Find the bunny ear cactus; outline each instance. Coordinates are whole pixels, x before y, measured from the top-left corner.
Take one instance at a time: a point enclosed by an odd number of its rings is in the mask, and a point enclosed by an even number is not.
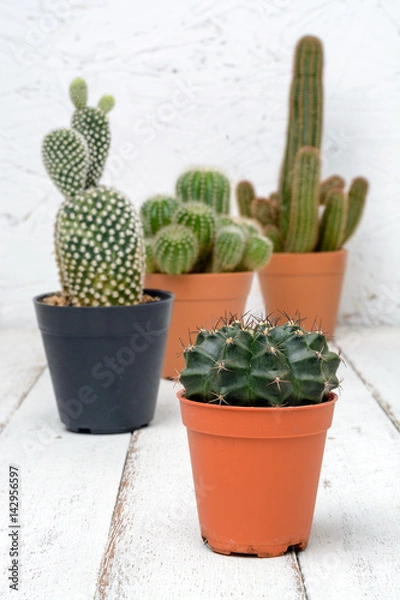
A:
[[[87,107],[87,86],[83,79],[77,78],[71,83],[70,90],[70,96],[73,103],[76,108],[72,118],[72,128],[83,136],[86,140],[89,152],[89,166],[85,183],[85,189],[96,186],[102,174],[109,149],[111,137],[107,112],[114,106],[114,100],[112,96],[104,96],[99,103],[99,107],[95,108]]]
[[[298,321],[289,321],[283,325],[275,326],[268,320],[244,322],[240,320],[224,321],[220,329],[210,330],[200,330],[194,343],[184,349],[185,366],[180,376],[180,381],[185,389],[185,398],[200,402],[226,404],[237,406],[293,406],[322,403],[328,399],[330,391],[338,387],[339,383],[336,373],[341,359],[336,353],[329,350],[325,336],[320,332],[309,332],[303,329]]]
[[[230,188],[230,183],[226,176],[217,171],[197,170],[191,170],[182,174],[178,179],[176,185],[176,193],[178,200],[185,202],[198,201],[212,207],[218,214],[229,214]]]
[[[116,306],[137,304],[142,301],[146,258],[142,225],[136,212],[129,200],[117,190],[93,185],[92,174],[98,167],[101,155],[103,164],[107,153],[109,140],[108,121],[103,110],[86,108],[87,88],[83,79],[75,79],[70,88],[70,94],[76,110],[73,120],[80,124],[86,122],[87,128],[59,129],[48,134],[44,139],[42,147],[43,162],[53,182],[66,198],[57,215],[55,227],[55,254],[64,295],[70,304],[80,306]],[[103,102],[110,104],[109,100]],[[97,162],[97,167],[92,166]]]

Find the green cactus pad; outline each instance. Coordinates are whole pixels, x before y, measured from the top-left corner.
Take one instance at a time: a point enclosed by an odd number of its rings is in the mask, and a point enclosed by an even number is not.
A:
[[[342,243],[345,243],[353,234],[359,223],[363,213],[365,205],[367,193],[368,193],[368,181],[362,177],[356,177],[353,181],[350,187],[348,195],[348,213],[344,236]]]
[[[217,213],[229,214],[230,184],[226,176],[217,171],[195,170],[191,170],[182,174],[177,181],[176,186],[176,192],[177,198],[183,202],[199,201],[215,209]]]
[[[248,271],[255,271],[260,269],[266,265],[271,256],[273,248],[273,243],[268,238],[261,235],[250,235],[247,240],[239,270]]]
[[[200,330],[194,343],[189,345],[184,351],[185,367],[180,376],[180,381],[185,389],[185,397],[193,401],[244,406],[294,406],[320,403],[328,399],[330,391],[338,387],[339,383],[336,373],[340,362],[340,357],[329,349],[324,335],[319,332],[306,332],[298,323],[291,321],[283,325],[275,326],[268,321],[245,323],[241,320],[225,322],[219,329],[210,331]]]
[[[294,175],[292,189],[292,197],[290,205],[290,216],[289,227],[285,243],[285,252],[310,252],[314,250],[318,239],[318,230],[319,226],[318,217],[319,196],[320,162],[319,151],[314,148],[305,146],[297,152],[294,168]]]
[[[179,224],[184,225],[190,229],[195,235],[199,244],[199,249],[198,260],[202,261],[206,259],[213,246],[215,233],[215,211],[210,207],[202,203],[194,201],[192,202],[182,203],[177,209],[174,216],[175,222]]]
[[[98,103],[98,108],[104,112],[105,113],[106,113],[110,112],[115,105],[115,98],[111,95],[103,95],[100,99]]]
[[[348,201],[346,196],[341,189],[333,188],[327,193],[326,204],[320,227],[319,238],[317,249],[323,252],[334,251],[340,248],[343,242],[348,210]]]
[[[85,139],[87,143],[89,151],[89,167],[85,184],[86,189],[97,185],[103,171],[110,145],[111,139],[108,117],[100,108],[85,108],[75,111],[72,118],[72,128],[80,133]]]
[[[71,99],[74,105],[78,109],[83,109],[87,105],[88,95],[88,90],[86,82],[81,78],[75,78],[70,85],[69,91]]]
[[[192,270],[198,258],[199,246],[197,239],[193,232],[187,227],[183,225],[171,224],[161,229],[157,234],[153,241],[153,252],[154,260],[159,270],[163,273],[171,275],[178,275],[188,273]]]
[[[172,223],[174,214],[178,206],[178,201],[174,198],[167,196],[157,195],[143,202],[140,210],[140,214],[144,228],[145,236],[153,236],[163,227]]]
[[[70,197],[82,191],[84,188],[89,166],[89,154],[88,147],[84,138],[77,132],[70,129],[60,129],[51,132],[45,136],[42,146],[42,157],[46,170],[56,186],[64,196]]]
[[[217,230],[215,238],[213,254],[213,265],[212,270],[215,272],[229,272],[234,271],[241,262],[245,248],[247,236],[239,226],[235,225],[227,225]]]
[[[255,191],[253,186],[251,182],[244,180],[238,183],[235,190],[238,209],[241,216],[246,217],[252,217],[251,210],[251,203],[255,197]]]
[[[280,228],[285,239],[289,228],[290,216],[289,211],[292,198],[292,185],[294,177],[294,168],[296,156],[301,147],[310,146],[319,149],[321,144],[323,108],[323,91],[322,80],[323,58],[323,49],[321,41],[317,38],[312,36],[306,36],[300,39],[296,47],[289,104],[289,119],[285,152],[281,173],[279,189],[282,203],[282,210],[280,214]]]
[[[98,187],[81,193],[63,203],[57,217],[56,232],[56,248],[65,291],[72,304],[80,306],[91,306],[132,305],[141,301],[145,266],[145,254],[142,227],[139,217],[130,201],[121,193],[115,190],[103,187]]]

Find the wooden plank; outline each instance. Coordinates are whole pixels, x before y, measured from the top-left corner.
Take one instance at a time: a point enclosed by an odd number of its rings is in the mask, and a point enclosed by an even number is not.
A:
[[[96,436],[69,433],[59,421],[47,369],[0,436],[0,504],[3,508],[0,537],[0,597],[13,598],[8,586],[6,569],[10,566],[7,510],[8,502],[8,464],[17,464],[20,470],[20,491],[22,498],[20,509],[21,535],[21,561],[20,590],[17,595],[19,599],[62,600],[91,600],[95,592],[97,574],[106,542],[131,434]]]
[[[6,425],[13,414],[45,368],[45,359],[39,332],[35,330],[12,329],[0,331],[1,340],[2,356],[0,363],[0,433]]]
[[[199,531],[185,429],[181,424],[178,403],[175,397],[176,389],[171,382],[163,381],[157,415],[153,426],[136,434],[131,443],[118,501],[99,578],[96,600],[140,598],[144,600],[200,598],[204,599],[229,598],[250,598],[254,600],[264,598],[305,599],[300,576],[294,554],[289,554],[280,558],[264,560],[255,558],[227,557],[212,553],[202,542]]]
[[[308,548],[298,556],[309,599],[335,600],[339,599],[390,600],[399,598],[400,580],[400,482],[398,475],[400,464],[400,435],[351,367],[343,368],[340,372],[344,378],[343,391],[335,410],[334,423],[328,434],[327,442],[312,534]]]
[[[400,329],[384,326],[375,328],[339,328],[336,336],[337,342],[342,349],[344,358],[358,374],[364,383],[371,392],[375,399],[400,431],[400,395],[395,387],[400,363]]]

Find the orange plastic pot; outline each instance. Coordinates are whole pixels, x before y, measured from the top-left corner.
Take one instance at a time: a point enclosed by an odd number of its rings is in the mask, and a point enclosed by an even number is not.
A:
[[[269,557],[283,555],[291,545],[303,550],[309,541],[327,430],[331,424],[337,395],[332,393],[330,400],[322,404],[297,407],[272,408],[236,407],[195,402],[186,399],[182,390],[178,394],[183,422],[187,429],[201,535],[213,551],[224,554],[238,553]]]
[[[173,293],[175,297],[171,322],[169,330],[162,373],[162,377],[171,378],[184,368],[184,362],[182,354],[182,340],[185,344],[189,342],[189,332],[196,331],[197,327],[212,327],[222,315],[236,314],[240,316],[244,313],[248,294],[251,286],[253,272],[239,272],[235,273],[202,274],[166,275],[157,273],[146,275],[145,288],[164,289]]]
[[[306,329],[312,327],[315,322],[326,334],[328,339],[332,337],[336,324],[344,275],[347,259],[347,252],[343,250],[329,252],[293,253],[274,253],[269,262],[258,274],[267,314],[283,311],[292,317],[297,313],[305,318],[303,325]]]

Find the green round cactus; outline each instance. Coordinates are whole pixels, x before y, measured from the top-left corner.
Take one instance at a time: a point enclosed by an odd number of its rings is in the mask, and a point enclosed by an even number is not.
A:
[[[180,205],[176,211],[174,218],[175,222],[185,226],[192,230],[198,240],[199,246],[199,251],[198,260],[204,260],[211,250],[214,242],[215,228],[215,213],[212,208],[199,202],[188,202]]]
[[[212,270],[215,272],[229,272],[234,271],[241,261],[244,251],[246,243],[246,236],[242,229],[236,225],[226,225],[217,230],[215,238],[213,254],[213,265]]]
[[[141,302],[145,269],[145,256],[142,227],[139,217],[130,201],[120,192],[100,186],[83,192],[65,200],[58,213],[55,233],[56,251],[64,292],[73,305],[88,306],[132,305]]]
[[[247,239],[241,262],[240,269],[244,271],[254,271],[259,270],[267,264],[271,256],[273,248],[273,244],[266,236],[253,234]]]
[[[144,229],[145,236],[153,236],[163,227],[172,223],[174,214],[178,206],[178,203],[176,199],[168,196],[158,195],[150,198],[143,203],[140,210],[140,214]]]
[[[70,197],[80,192],[84,189],[89,166],[89,153],[87,144],[83,136],[74,130],[63,128],[51,132],[45,136],[42,146],[42,157],[46,170],[56,186],[64,196]]]
[[[176,186],[176,193],[178,200],[184,202],[199,201],[213,208],[218,213],[228,214],[230,207],[229,203],[230,197],[230,183],[226,176],[219,172],[211,170],[191,170],[182,174],[177,181]]]
[[[199,251],[199,245],[196,237],[192,231],[186,226],[177,224],[171,224],[163,228],[158,232],[153,240],[153,254],[154,260],[159,270],[163,273],[171,275],[178,275],[191,272],[197,260]]]
[[[340,356],[329,350],[325,336],[320,332],[306,332],[298,322],[290,321],[283,325],[275,326],[268,320],[258,322],[254,321],[245,323],[241,320],[226,321],[218,330],[200,330],[194,343],[184,349],[185,367],[180,376],[180,380],[184,387],[186,398],[194,401],[242,406],[293,406],[322,403],[328,399],[330,391],[338,387],[339,383],[336,373],[340,362]]]

